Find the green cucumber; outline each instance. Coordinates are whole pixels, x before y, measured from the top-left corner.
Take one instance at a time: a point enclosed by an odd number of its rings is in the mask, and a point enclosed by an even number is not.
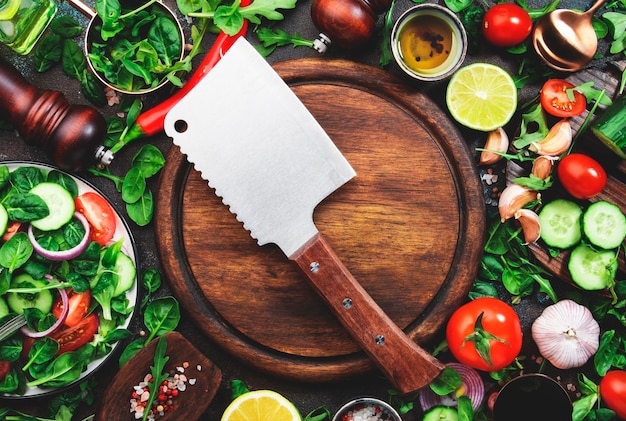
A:
[[[539,217],[541,229],[541,237],[548,246],[560,249],[566,249],[574,246],[580,241],[582,236],[581,219],[583,212],[580,206],[572,201],[564,199],[557,199],[545,204],[539,213]]]
[[[423,421],[458,421],[458,413],[457,409],[453,407],[449,407],[441,405],[438,405],[431,408],[426,411],[423,417]]]
[[[583,227],[583,231],[590,243],[603,249],[612,249],[620,246],[626,237],[626,217],[619,207],[615,204],[605,201],[599,201],[590,205],[584,213],[582,221]]]
[[[568,262],[568,269],[572,279],[576,285],[586,290],[602,290],[610,287],[614,281],[618,267],[618,260],[615,252],[606,250],[596,250],[590,246],[585,244],[580,244],[572,250]]]
[[[75,207],[74,200],[70,192],[62,186],[56,183],[50,182],[42,182],[31,189],[30,193],[35,194],[41,198],[46,204],[49,210],[49,215],[43,218],[31,222],[32,226],[43,231],[52,231],[60,228],[71,220],[75,211]]]
[[[5,234],[6,230],[7,230],[9,220],[8,213],[5,207],[0,202],[0,236]]]
[[[129,290],[134,284],[136,276],[136,268],[131,258],[121,251],[117,256],[114,270],[118,276],[118,282],[113,296],[118,296]]]
[[[23,314],[25,308],[36,308],[44,313],[49,313],[52,309],[54,299],[51,290],[42,290],[36,293],[27,293],[9,292],[6,297],[10,310],[15,313],[19,314]],[[21,274],[14,277],[11,282],[11,288],[41,288],[48,284],[42,280],[37,280],[28,274]]]
[[[611,150],[623,159],[626,159],[626,95],[623,95],[618,99],[606,110],[598,117],[591,127],[592,133]]]

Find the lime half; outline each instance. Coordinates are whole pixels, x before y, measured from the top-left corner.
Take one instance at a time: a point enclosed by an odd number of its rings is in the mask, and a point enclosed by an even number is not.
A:
[[[459,69],[451,78],[447,88],[446,97],[446,104],[453,118],[461,124],[472,129],[488,132],[502,127],[510,121],[517,108],[517,89],[511,76],[501,67],[487,63],[473,63]]]
[[[0,0],[0,20],[8,20],[12,18],[16,14],[19,9],[22,0]]]

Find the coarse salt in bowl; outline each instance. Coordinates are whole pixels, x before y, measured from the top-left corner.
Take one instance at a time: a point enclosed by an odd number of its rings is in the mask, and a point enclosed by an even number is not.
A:
[[[402,421],[399,415],[393,407],[384,401],[375,398],[363,397],[349,401],[340,408],[333,417],[332,421]]]

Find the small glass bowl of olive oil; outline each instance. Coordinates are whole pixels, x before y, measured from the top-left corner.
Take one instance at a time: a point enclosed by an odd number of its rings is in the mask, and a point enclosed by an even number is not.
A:
[[[467,34],[462,24],[456,15],[448,9],[437,4],[423,3],[410,8],[399,17],[392,30],[391,39],[392,52],[399,67],[407,74],[416,79],[426,81],[434,81],[443,79],[451,75],[463,63],[467,50]]]

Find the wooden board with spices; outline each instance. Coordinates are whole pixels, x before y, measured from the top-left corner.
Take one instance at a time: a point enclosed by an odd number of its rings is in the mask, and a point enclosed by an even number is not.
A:
[[[301,59],[275,64],[275,69],[316,118],[357,172],[357,176],[319,205],[313,219],[342,260],[377,303],[414,340],[425,347],[433,341],[452,312],[465,300],[479,266],[484,238],[485,208],[481,183],[468,146],[446,114],[425,95],[380,69],[338,59]],[[155,223],[158,251],[168,280],[181,305],[198,327],[221,348],[260,370],[286,378],[314,382],[333,381],[372,371],[373,365],[279,248],[271,244],[259,247],[179,151],[172,146],[160,178]],[[246,115],[241,115],[241,122],[246,125]]]

